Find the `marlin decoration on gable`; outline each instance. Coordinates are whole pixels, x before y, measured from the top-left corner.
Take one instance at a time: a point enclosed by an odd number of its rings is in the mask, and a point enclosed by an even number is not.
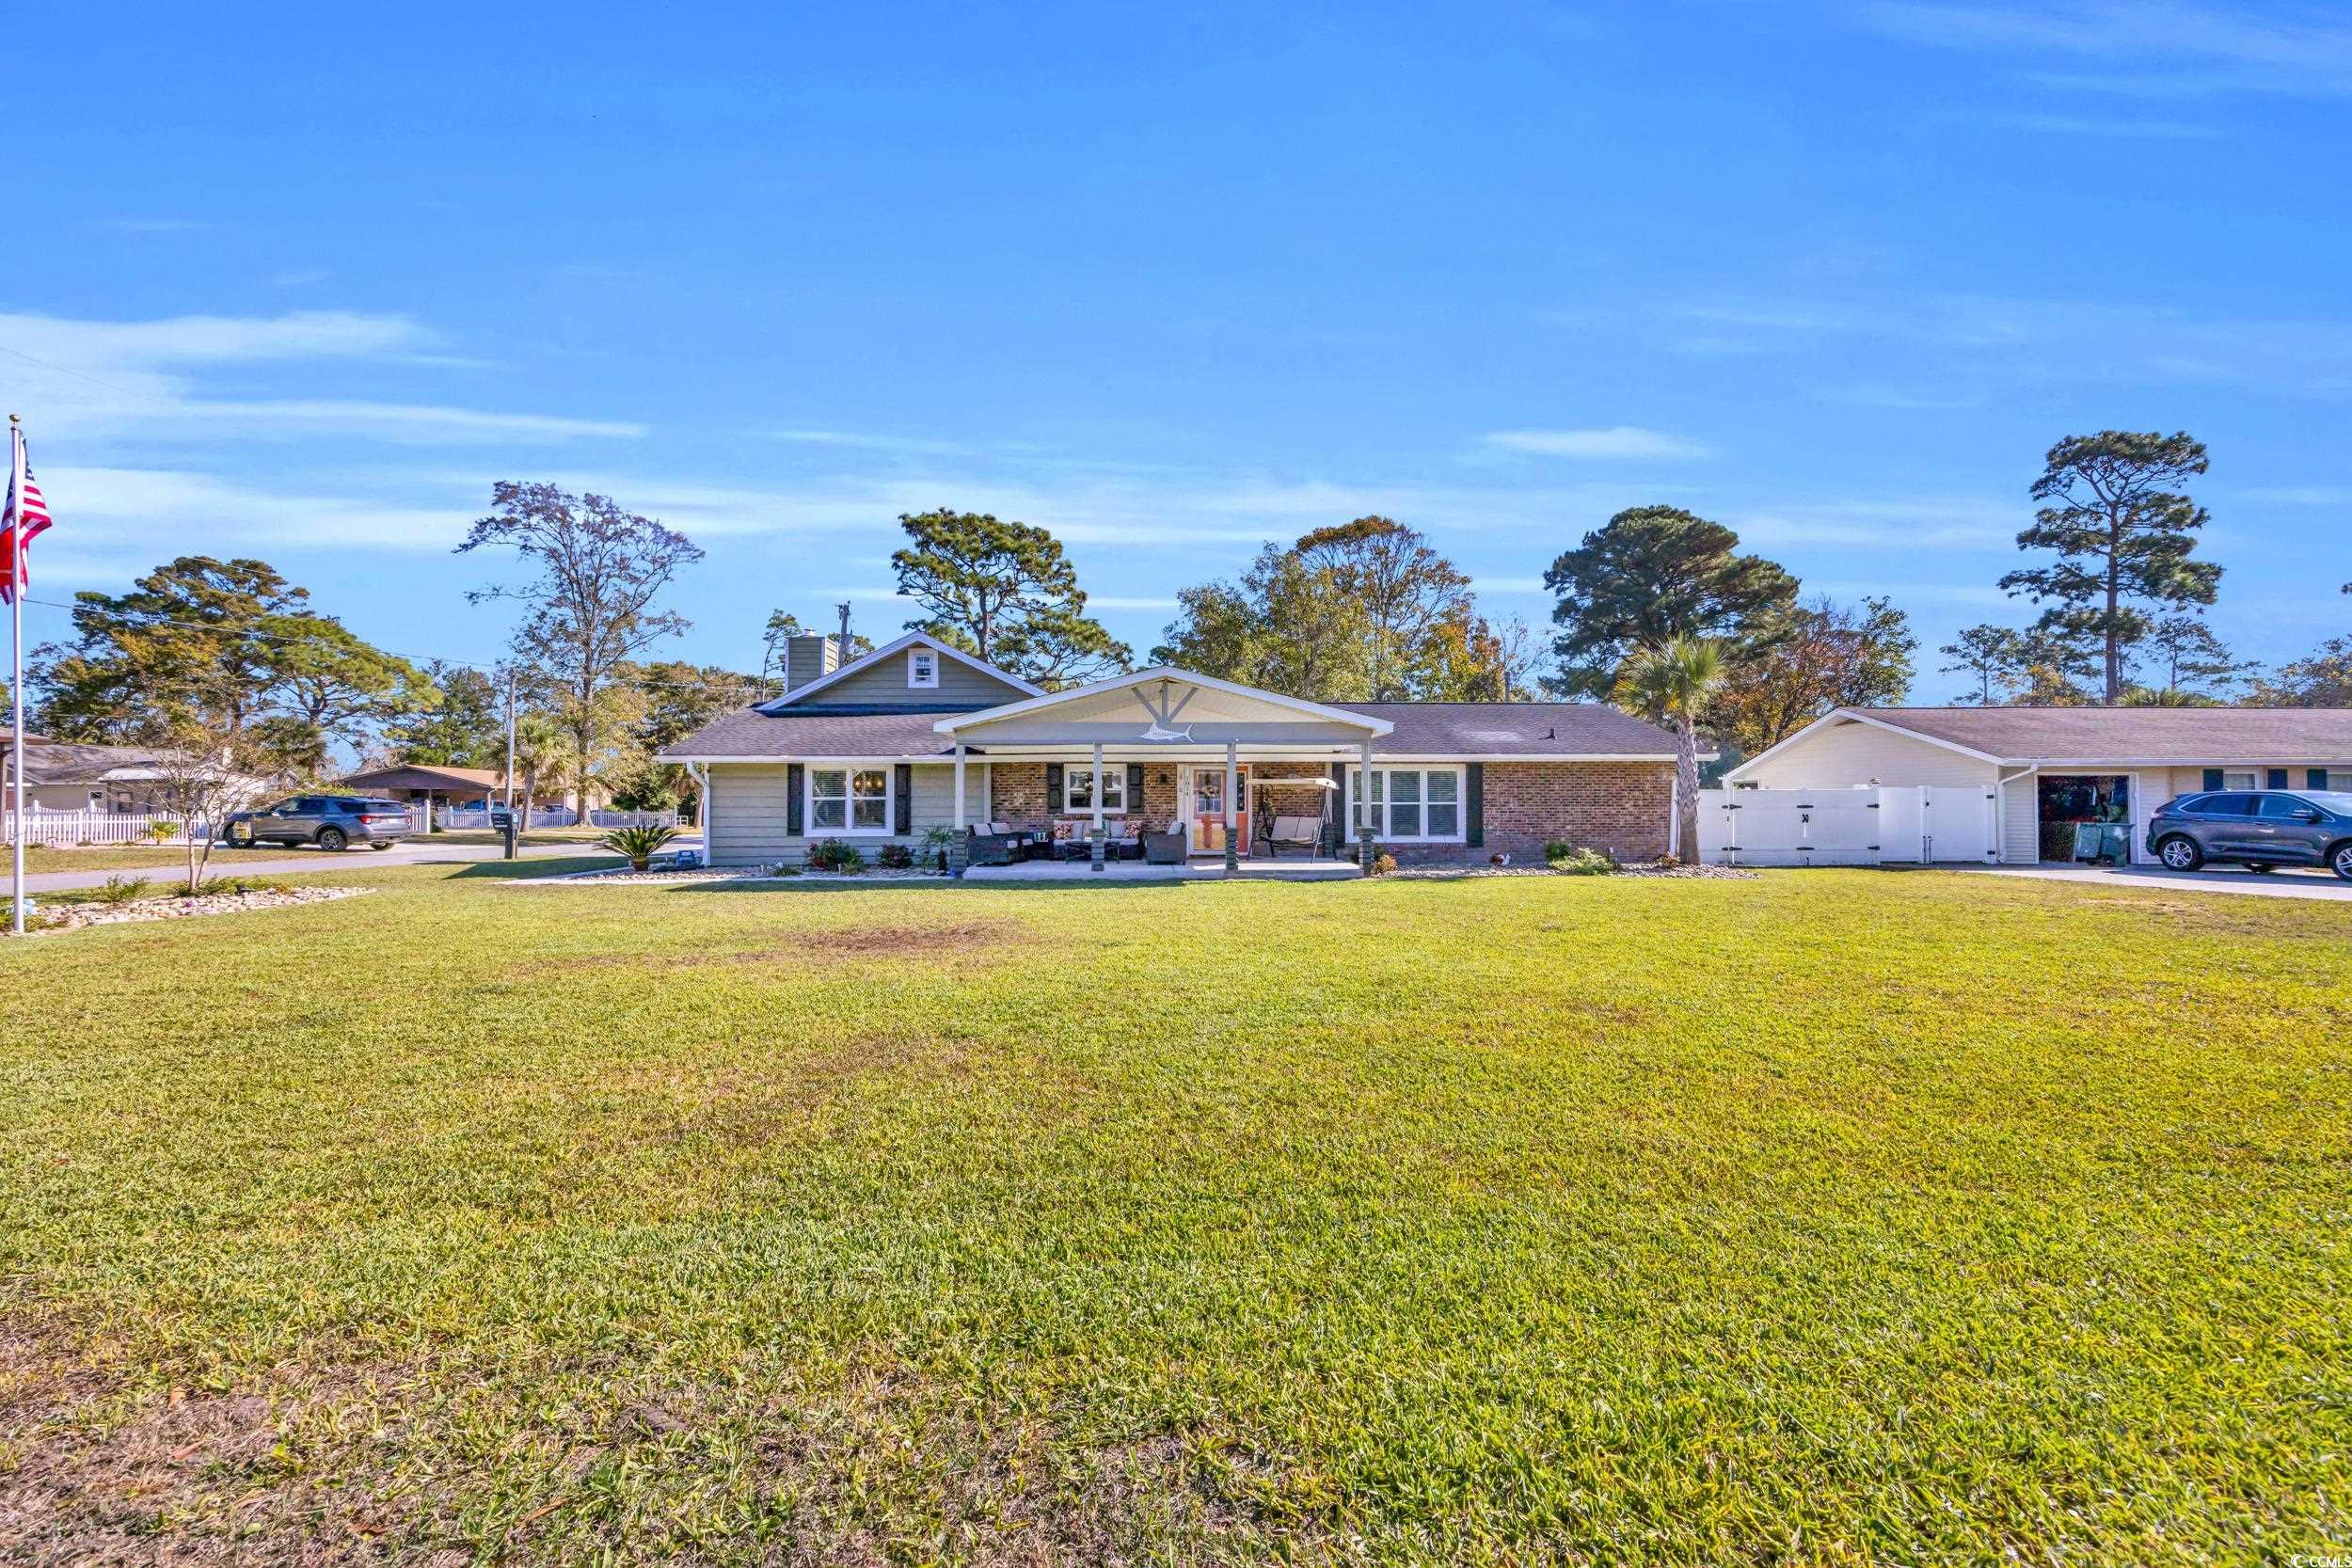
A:
[[[1181,700],[1171,702],[1169,682],[1163,678],[1158,684],[1158,699],[1156,704],[1138,689],[1131,689],[1152,721],[1139,737],[1149,742],[1192,741],[1191,726],[1179,730],[1173,727],[1173,721],[1198,692],[1199,687],[1189,688]]]

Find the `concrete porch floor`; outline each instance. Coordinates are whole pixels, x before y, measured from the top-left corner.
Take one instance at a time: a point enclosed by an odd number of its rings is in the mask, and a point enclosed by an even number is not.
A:
[[[1107,862],[1098,873],[1085,861],[1040,861],[998,866],[973,866],[965,872],[966,881],[1168,881],[1223,880],[1228,875],[1221,860],[1204,860],[1178,865],[1148,864],[1139,861]],[[1336,879],[1360,876],[1360,868],[1350,860],[1254,857],[1241,861],[1235,877],[1244,879]]]

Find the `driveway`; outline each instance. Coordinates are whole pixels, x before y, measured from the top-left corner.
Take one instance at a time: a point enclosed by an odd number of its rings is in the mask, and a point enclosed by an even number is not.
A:
[[[501,859],[503,851],[499,846],[409,841],[386,851],[354,849],[334,853],[311,847],[290,847],[269,852],[214,848],[209,874],[219,876],[269,876],[297,874],[346,867],[354,872],[404,864],[475,863]],[[62,871],[26,875],[26,893],[35,895],[103,885],[110,876],[147,877],[163,893],[177,873],[173,865],[128,870]],[[518,853],[524,859],[560,858],[610,853],[586,843],[523,845]],[[0,900],[6,897],[7,879],[4,849],[0,849]],[[699,837],[674,840],[677,847],[699,847]]]
[[[1950,868],[1972,874],[2092,883],[2109,886],[2208,893],[2228,893],[2274,897],[2352,900],[2352,883],[2319,869],[2280,870],[2265,874],[2233,870],[2209,870],[2185,874],[2146,866],[1963,866]]]

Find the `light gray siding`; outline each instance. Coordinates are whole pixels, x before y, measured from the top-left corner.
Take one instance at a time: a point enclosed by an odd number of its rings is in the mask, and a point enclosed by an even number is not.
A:
[[[1025,700],[1031,694],[944,655],[937,657],[939,684],[932,688],[909,687],[907,652],[902,650],[825,688],[807,700],[816,705],[837,705],[931,706],[958,705],[971,711]]]
[[[953,808],[953,768],[943,765],[914,765],[911,780],[911,835],[790,833],[788,830],[787,768],[786,765],[711,764],[710,857],[714,865],[803,864],[809,846],[836,835],[871,856],[884,845],[900,844],[919,850],[922,835],[930,826],[949,823]],[[984,808],[983,768],[976,766],[967,769],[967,816],[976,821]]]

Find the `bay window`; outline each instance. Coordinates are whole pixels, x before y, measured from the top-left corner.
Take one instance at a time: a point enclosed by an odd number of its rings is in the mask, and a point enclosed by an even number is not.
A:
[[[1375,839],[1398,842],[1463,842],[1463,768],[1459,765],[1412,768],[1374,768],[1371,784],[1371,810]],[[1349,769],[1346,819],[1349,841],[1359,839],[1359,803],[1363,787],[1363,770]]]
[[[811,833],[887,833],[890,826],[890,769],[883,768],[833,768],[815,766],[807,769],[807,820]]]

